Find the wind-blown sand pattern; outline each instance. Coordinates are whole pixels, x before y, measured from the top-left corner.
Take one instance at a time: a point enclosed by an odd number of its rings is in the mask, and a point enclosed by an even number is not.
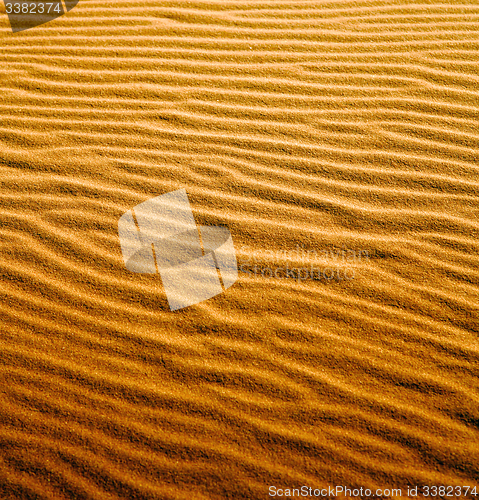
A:
[[[0,216],[1,316],[0,499],[267,499],[269,488],[326,487],[401,488],[405,499],[408,485],[478,485],[479,469],[479,205],[479,6],[478,2],[390,1],[82,1],[68,14],[43,26],[13,35],[3,5],[0,9]],[[140,202],[185,187],[198,225],[226,225],[230,229],[241,269],[238,282],[223,294],[188,308],[171,313],[159,276],[130,273],[124,266],[117,231],[118,218]],[[286,266],[341,269],[354,279],[268,279],[245,271]],[[343,259],[349,249],[357,258]]]

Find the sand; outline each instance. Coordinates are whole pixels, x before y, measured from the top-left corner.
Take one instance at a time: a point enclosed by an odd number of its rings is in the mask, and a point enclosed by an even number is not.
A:
[[[475,2],[393,1],[81,1],[71,12],[43,26],[13,34],[0,4],[0,319],[0,499],[5,500],[46,499],[268,499],[274,488],[325,488],[340,485],[373,490],[402,488],[401,499],[413,485],[479,486],[479,307],[479,129],[479,4]],[[118,218],[139,203],[180,188],[186,189],[197,224],[228,226],[240,266],[239,279],[228,291],[191,307],[171,312],[159,275],[134,274],[125,268],[118,237]],[[268,275],[287,266],[296,270],[272,279]],[[304,277],[310,268],[321,269],[314,279]],[[458,498],[477,498],[459,490]]]

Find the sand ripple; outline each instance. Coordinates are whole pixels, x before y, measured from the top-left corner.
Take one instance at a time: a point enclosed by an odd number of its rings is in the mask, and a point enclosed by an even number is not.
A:
[[[267,499],[269,485],[283,487],[348,485],[375,489],[427,484],[474,485],[479,477],[479,165],[479,57],[479,7],[472,2],[297,1],[118,1],[109,3],[84,0],[66,16],[37,28],[13,35],[0,5],[0,290],[2,403],[0,407],[0,498],[5,499]],[[117,232],[118,217],[137,203],[181,187],[186,187],[198,224],[228,224],[243,269],[290,267],[338,268],[355,276],[349,280],[269,279],[241,272],[239,281],[224,294],[184,310],[170,313],[159,276],[130,274],[124,267]],[[368,258],[345,260],[341,251],[367,252]]]

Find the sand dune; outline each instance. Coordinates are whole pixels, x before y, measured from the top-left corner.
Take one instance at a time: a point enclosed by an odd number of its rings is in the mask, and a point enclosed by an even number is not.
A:
[[[0,499],[270,499],[268,488],[348,486],[375,489],[400,488],[405,499],[408,486],[443,485],[479,487],[479,165],[479,3],[387,1],[99,1],[83,0],[70,13],[43,26],[14,34],[0,5],[0,216],[1,316]],[[226,225],[230,229],[241,268],[238,282],[223,294],[188,308],[171,313],[159,275],[132,274],[124,266],[118,236],[118,217],[142,201],[185,187],[197,224]],[[269,272],[284,267],[333,271],[333,279],[268,278]]]

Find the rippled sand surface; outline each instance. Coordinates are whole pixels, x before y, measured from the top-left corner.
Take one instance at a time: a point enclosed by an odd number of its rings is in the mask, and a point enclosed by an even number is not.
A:
[[[475,2],[393,1],[83,1],[66,15],[43,26],[13,35],[4,8],[0,6],[0,349],[0,499],[267,499],[269,487],[324,487],[403,488],[414,485],[477,485],[479,474],[479,164],[479,5]],[[238,282],[223,294],[184,310],[170,311],[159,275],[132,274],[124,267],[117,230],[119,217],[140,202],[185,187],[198,224],[229,226],[241,268]],[[286,267],[333,270],[333,279],[268,278],[269,270]]]

